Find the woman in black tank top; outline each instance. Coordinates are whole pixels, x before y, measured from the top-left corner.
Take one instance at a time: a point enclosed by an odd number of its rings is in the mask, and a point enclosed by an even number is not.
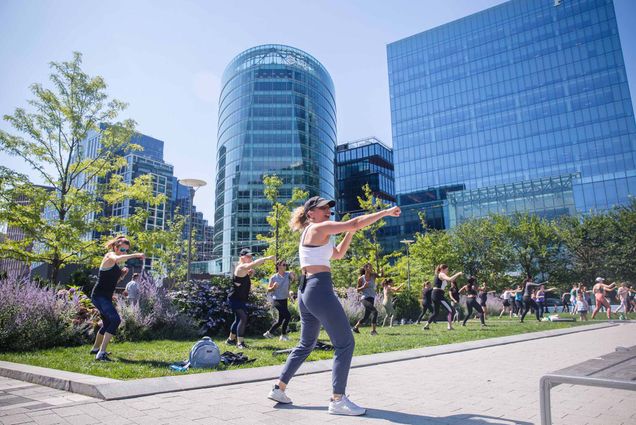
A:
[[[485,326],[485,316],[484,311],[481,305],[477,300],[478,296],[478,291],[476,287],[476,278],[472,276],[468,279],[468,283],[459,290],[460,293],[465,291],[466,295],[467,314],[463,321],[462,326],[466,326],[466,322],[472,317],[473,309],[478,312],[477,313],[481,323],[481,326]]]
[[[452,323],[454,313],[454,309],[444,295],[444,290],[447,282],[453,282],[464,273],[458,272],[452,276],[448,276],[448,266],[444,264],[440,264],[436,269],[432,293],[432,301],[434,305],[433,311],[426,324],[423,329],[428,330],[430,325],[435,319],[441,307],[447,310],[448,330],[453,330]]]
[[[129,271],[126,267],[120,267],[117,263],[122,263],[130,259],[138,258],[143,260],[144,253],[130,254],[125,254],[130,248],[130,241],[124,236],[119,236],[107,242],[106,247],[110,250],[105,255],[99,268],[98,281],[93,290],[91,296],[91,301],[100,313],[102,325],[97,334],[94,345],[90,353],[96,355],[96,360],[101,361],[111,361],[108,357],[106,349],[109,342],[113,335],[115,335],[121,320],[112,300],[116,287],[117,283],[123,279]]]

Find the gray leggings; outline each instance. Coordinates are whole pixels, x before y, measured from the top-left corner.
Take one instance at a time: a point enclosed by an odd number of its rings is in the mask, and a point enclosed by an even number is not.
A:
[[[298,299],[301,321],[301,334],[299,343],[290,354],[284,366],[279,379],[287,384],[311,352],[316,344],[322,324],[325,329],[335,349],[332,374],[333,394],[344,394],[354,349],[355,342],[348,319],[337,297],[334,293],[330,272],[323,272],[312,275],[308,279],[303,293],[299,292]]]

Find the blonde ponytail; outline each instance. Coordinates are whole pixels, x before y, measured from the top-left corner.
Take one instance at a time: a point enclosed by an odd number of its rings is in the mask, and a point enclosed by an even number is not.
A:
[[[302,231],[306,227],[307,223],[307,217],[303,206],[298,206],[293,212],[289,224],[293,231]]]
[[[117,245],[121,243],[126,243],[124,244],[130,245],[130,243],[126,236],[120,235],[108,241],[105,245],[105,247],[109,250],[113,250],[113,248]]]

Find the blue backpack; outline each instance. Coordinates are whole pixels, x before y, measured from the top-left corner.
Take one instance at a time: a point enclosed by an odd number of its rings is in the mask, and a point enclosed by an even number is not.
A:
[[[188,362],[190,367],[195,368],[215,368],[220,363],[221,359],[220,351],[218,347],[210,338],[206,336],[196,343],[195,343],[190,352]]]

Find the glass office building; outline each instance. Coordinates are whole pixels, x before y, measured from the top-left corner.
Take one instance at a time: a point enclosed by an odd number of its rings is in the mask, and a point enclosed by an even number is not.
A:
[[[337,189],[338,193],[337,200],[337,210],[339,218],[346,214],[355,215],[361,213],[358,198],[364,196],[362,188],[365,184],[368,184],[374,196],[389,204],[395,203],[393,151],[377,138],[371,137],[363,139],[337,145],[336,170]]]
[[[293,187],[306,189],[310,194],[333,198],[335,193],[334,163],[336,143],[336,112],[334,86],[328,72],[315,58],[296,48],[279,45],[263,45],[246,50],[233,59],[224,72],[219,103],[216,190],[214,226],[214,251],[222,259],[221,270],[228,271],[240,248],[249,247],[257,251],[263,247],[256,235],[270,232],[266,217],[272,205],[263,195],[263,176],[276,173],[284,182],[279,194],[282,201],[290,199]]]
[[[609,0],[512,0],[503,4],[393,43],[387,46],[391,104],[393,144],[396,167],[396,189],[400,205],[404,205],[405,227],[413,226],[417,211],[424,211],[436,227],[450,227],[468,218],[495,213],[526,211],[549,217],[603,210],[628,202],[629,195],[636,193],[636,129],[613,3]]]

